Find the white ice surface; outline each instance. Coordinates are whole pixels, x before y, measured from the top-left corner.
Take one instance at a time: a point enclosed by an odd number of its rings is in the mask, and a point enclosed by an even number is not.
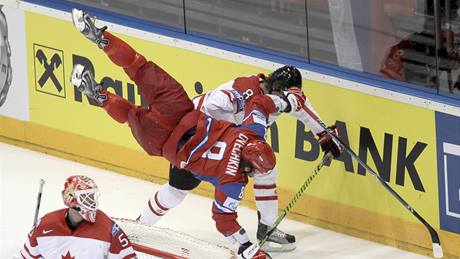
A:
[[[159,185],[55,157],[5,144],[0,143],[0,259],[11,258],[22,246],[27,234],[31,227],[33,219],[38,188],[40,178],[46,179],[40,212],[40,216],[64,206],[60,194],[65,180],[69,175],[78,174],[86,175],[94,179],[99,186],[101,191],[100,208],[110,216],[135,219],[150,195],[159,188]],[[274,259],[283,258],[390,258],[406,259],[413,258],[428,258],[423,256],[387,246],[352,237],[287,219],[281,223],[281,229],[296,236],[297,240],[297,249],[292,252],[280,254],[275,253],[271,254]],[[231,247],[227,240],[218,233],[211,218],[211,199],[192,194],[190,194],[183,203],[171,211],[159,222],[158,226],[177,230],[210,242]],[[255,241],[256,223],[256,211],[240,206],[238,219]]]

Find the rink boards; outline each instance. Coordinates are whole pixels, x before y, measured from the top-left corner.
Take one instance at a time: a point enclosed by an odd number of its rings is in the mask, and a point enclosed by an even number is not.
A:
[[[4,8],[10,30],[8,36],[12,50],[13,81],[4,105],[0,107],[0,133],[2,140],[90,164],[114,170],[134,176],[162,183],[168,177],[167,164],[163,159],[147,156],[134,140],[127,125],[116,124],[102,109],[92,106],[69,82],[70,72],[76,63],[93,67],[97,79],[110,86],[111,90],[137,104],[142,103],[134,83],[93,44],[80,35],[72,26],[69,13],[22,3],[19,8],[9,7]],[[343,139],[365,161],[397,192],[433,226],[439,231],[446,254],[460,256],[460,110],[454,107],[328,76],[302,69],[304,91],[326,124],[336,124]],[[421,224],[349,156],[345,154],[321,172],[294,208],[293,218],[350,234],[428,254],[430,245],[429,235]],[[263,72],[267,73],[281,65],[245,55],[119,25],[103,22],[109,25],[109,30],[129,42],[131,46],[159,65],[185,86],[189,96],[208,91],[235,77]],[[283,115],[271,129],[268,139],[275,149],[280,170],[278,181],[280,207],[285,206],[321,159],[320,149],[312,134],[293,118]],[[211,196],[210,186],[204,185],[198,192]],[[253,200],[252,191],[246,191],[247,200]]]

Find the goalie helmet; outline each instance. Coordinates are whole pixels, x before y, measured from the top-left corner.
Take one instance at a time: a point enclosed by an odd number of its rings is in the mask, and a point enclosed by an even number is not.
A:
[[[257,172],[263,174],[269,174],[274,167],[276,163],[276,158],[270,146],[266,142],[259,140],[250,140],[247,144],[242,150],[242,156],[241,154],[243,160],[250,163]]]
[[[291,87],[296,87],[300,89],[302,88],[302,78],[301,74],[299,70],[293,66],[286,65],[278,69],[271,73],[266,81],[271,88],[272,91],[283,91],[287,90]]]
[[[98,207],[99,192],[98,188],[96,184],[93,180],[88,177],[80,175],[75,175],[67,178],[62,193],[62,197],[65,205],[71,208],[76,209],[83,218],[87,221],[95,223],[96,219],[96,215]]]

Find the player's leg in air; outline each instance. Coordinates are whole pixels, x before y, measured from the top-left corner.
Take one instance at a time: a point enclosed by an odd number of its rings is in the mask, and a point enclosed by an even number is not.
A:
[[[170,123],[170,126],[175,126],[185,113],[189,112],[193,108],[193,104],[188,97],[182,85],[178,82],[159,66],[151,61],[147,61],[143,55],[137,52],[125,42],[117,37],[106,31],[106,27],[100,28],[96,27],[93,19],[86,12],[78,10],[74,10],[72,14],[75,25],[85,37],[97,44],[107,55],[113,63],[123,68],[126,73],[137,85],[141,94],[148,103],[150,109],[154,112],[158,112],[161,118],[163,114],[169,117],[164,119],[166,124]]]
[[[135,107],[124,100],[104,90],[96,82],[92,74],[82,66],[76,66],[72,77],[76,86],[87,92],[85,94],[99,100],[97,103],[105,108],[113,118],[122,123],[127,120],[134,136],[150,155],[161,155],[161,145],[164,139],[169,135],[170,131],[185,114],[193,109],[193,105],[180,84],[153,62],[148,62],[142,54],[138,53],[125,42],[106,31],[106,27],[98,28],[91,17],[85,11],[73,10],[72,15],[74,24],[84,36],[93,42],[106,53],[112,62],[124,69],[127,74],[137,85],[141,94],[149,104],[149,108]],[[201,183],[189,172],[171,166],[169,183],[162,186],[149,200],[139,218],[141,222],[152,225],[156,223],[168,210],[178,205],[185,197],[189,190],[193,189]],[[115,99],[124,105],[108,105]],[[118,109],[108,109],[109,106],[114,106]],[[131,114],[135,113],[135,116],[128,116],[127,113]],[[156,132],[156,134],[148,134],[148,132]],[[128,117],[132,119],[123,119]]]
[[[137,83],[136,77],[141,67],[147,63],[144,57],[118,38],[107,32],[105,27],[99,28],[95,26],[94,20],[86,12],[78,10],[74,10],[72,14],[74,23],[81,33],[103,50],[114,63],[124,68],[129,77]],[[170,209],[180,204],[186,196],[188,192],[198,186],[201,181],[197,180],[190,172],[171,166],[170,171],[169,183],[162,186],[150,199],[141,214],[139,220],[144,223],[153,225]],[[137,84],[141,93],[149,103],[153,111],[158,110],[163,110],[168,112],[175,110],[182,106],[182,109],[177,112],[179,115],[190,110],[190,105],[179,102],[171,101],[171,99],[163,103],[161,99],[158,102],[158,98],[161,94],[162,86],[152,91],[151,83],[146,84],[145,80]],[[179,86],[182,88],[178,83],[153,63],[150,67],[155,67],[158,72],[154,71],[146,74],[146,78],[155,78],[156,82],[164,85],[169,94],[171,92],[171,85]],[[179,96],[179,101],[185,94],[181,91],[177,90],[173,96]],[[154,98],[157,101],[153,102]]]
[[[187,95],[181,84],[179,83],[159,66],[152,62],[147,60],[143,55],[137,52],[125,42],[110,33],[106,31],[106,27],[100,28],[96,27],[95,20],[83,11],[74,9],[72,13],[73,23],[83,35],[104,51],[113,63],[123,68],[129,78],[135,82],[141,95],[148,102],[148,107],[137,107],[129,112],[128,123],[134,136],[140,145],[151,155],[162,156],[161,148],[172,130],[185,114],[193,110],[193,104]]]

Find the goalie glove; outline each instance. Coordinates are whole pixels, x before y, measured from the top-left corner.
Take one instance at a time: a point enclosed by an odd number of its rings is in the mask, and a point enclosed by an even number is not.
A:
[[[305,104],[307,99],[303,92],[298,88],[296,87],[292,87],[282,93],[282,98],[288,103],[287,107],[283,112],[289,113],[293,113],[299,111]]]
[[[241,244],[238,250],[238,254],[240,258],[249,259],[251,258],[256,259],[271,259],[271,257],[269,254],[262,250],[258,244],[252,244],[252,243],[248,241],[247,243]]]
[[[102,106],[104,101],[107,100],[107,94],[102,91],[102,86],[95,81],[94,77],[89,69],[80,64],[75,65],[71,75],[71,83],[81,92],[90,98],[94,102],[98,105]]]
[[[342,145],[333,139],[326,131],[323,131],[317,134],[319,138],[318,141],[320,145],[322,150],[326,153],[331,152],[334,158],[335,158],[339,157],[343,150],[343,149]],[[338,131],[335,125],[334,125],[327,127],[327,131],[333,134],[338,137]]]

